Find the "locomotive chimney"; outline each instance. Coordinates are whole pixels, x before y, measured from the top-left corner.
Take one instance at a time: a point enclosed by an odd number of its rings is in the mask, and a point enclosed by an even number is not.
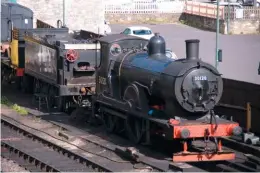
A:
[[[149,56],[154,55],[156,55],[165,54],[166,50],[165,42],[164,38],[159,35],[159,33],[155,33],[155,37],[154,35],[150,40],[148,44],[148,52]]]
[[[199,59],[199,44],[200,40],[196,39],[192,39],[194,40],[185,40],[186,44],[186,59],[191,60]]]

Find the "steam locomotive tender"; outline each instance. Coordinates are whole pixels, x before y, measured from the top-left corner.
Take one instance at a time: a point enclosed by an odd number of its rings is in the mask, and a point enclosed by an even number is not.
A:
[[[183,142],[183,150],[173,155],[173,162],[201,161],[224,160],[235,159],[235,154],[228,151],[221,151],[221,140],[216,141],[216,150],[209,157],[206,153],[192,152],[188,152],[187,148],[191,139],[225,137],[223,136],[240,135],[241,129],[237,123],[221,119],[214,115],[213,109],[220,99],[223,91],[223,85],[221,76],[215,68],[199,59],[199,40],[186,40],[186,59],[180,59],[176,60],[169,58],[165,55],[165,40],[158,34],[151,38],[149,42],[140,38],[118,34],[114,34],[100,38],[101,51],[100,62],[96,72],[97,76],[96,85],[96,94],[93,98],[93,112],[92,116],[99,114],[109,132],[125,130],[131,140],[137,143],[143,141],[149,144],[152,134],[158,134],[168,139]]]
[[[93,43],[94,39],[79,39],[79,33],[70,34],[68,28],[38,28],[36,29],[13,29],[13,35],[12,42],[16,42],[16,44],[11,44],[11,49],[12,47],[10,62],[12,64],[17,64],[19,71],[15,77],[20,79],[15,81],[23,91],[36,93],[46,95],[49,99],[49,106],[56,107],[62,112],[79,105],[91,108],[90,96],[95,92],[95,57],[99,48],[98,45]]]

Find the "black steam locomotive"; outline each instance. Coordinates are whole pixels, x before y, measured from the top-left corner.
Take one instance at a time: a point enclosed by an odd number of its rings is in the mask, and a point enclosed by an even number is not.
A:
[[[237,123],[224,120],[217,118],[212,110],[220,99],[223,91],[223,85],[221,76],[215,68],[199,59],[199,40],[186,40],[186,59],[173,60],[165,55],[165,40],[157,33],[149,42],[140,38],[118,34],[114,34],[100,38],[101,51],[100,62],[97,69],[96,92],[92,105],[93,111],[93,115],[99,114],[101,117],[109,132],[126,130],[129,137],[132,141],[138,143],[145,139],[148,144],[152,133],[159,134],[173,140],[184,140],[184,152],[173,156],[173,161],[196,161],[200,155],[203,160],[223,160],[234,159],[234,153],[227,153],[221,150],[220,143],[214,156],[209,158],[201,153],[189,154],[184,157],[182,154],[187,152],[187,141],[194,138],[227,136],[241,134],[241,129]]]

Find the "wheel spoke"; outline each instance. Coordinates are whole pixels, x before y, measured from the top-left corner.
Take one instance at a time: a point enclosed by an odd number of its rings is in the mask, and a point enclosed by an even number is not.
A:
[[[107,114],[103,114],[103,118],[105,126],[106,126],[106,130],[111,133],[112,132],[114,131],[118,121],[118,117],[116,116],[111,115]]]
[[[142,130],[143,126],[142,128],[142,123],[140,123],[141,119],[130,117],[128,117],[126,121],[126,128],[129,139],[133,141],[136,144],[140,143],[142,139],[143,135]]]

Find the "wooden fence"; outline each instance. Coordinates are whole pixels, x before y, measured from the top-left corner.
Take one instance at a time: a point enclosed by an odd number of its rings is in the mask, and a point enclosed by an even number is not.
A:
[[[199,2],[187,1],[186,4],[184,12],[189,14],[193,14],[201,16],[209,17],[214,18],[216,18],[217,14],[217,6],[213,4],[203,3]],[[219,13],[220,19],[224,19],[225,11],[223,6],[222,6],[220,7],[219,8]]]
[[[230,8],[222,6],[220,6],[219,9],[219,18],[221,19],[228,20],[226,19],[235,20],[260,20],[260,8],[255,7],[251,6],[244,6],[240,8],[235,8],[231,6],[230,7]],[[185,13],[198,15],[212,18],[216,18],[217,14],[217,5],[213,4],[197,2],[189,1],[187,1],[185,6],[184,11]]]

